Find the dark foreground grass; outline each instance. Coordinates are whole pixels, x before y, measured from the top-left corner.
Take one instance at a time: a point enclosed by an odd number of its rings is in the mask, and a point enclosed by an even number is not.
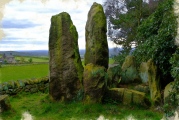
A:
[[[0,83],[5,82],[7,82],[13,80],[13,81],[18,80],[22,80],[34,78],[39,78],[43,77],[48,76],[49,71],[48,66],[48,64],[30,64],[28,65],[16,65],[4,66],[1,68],[0,69]]]
[[[144,120],[142,119],[151,120],[160,120],[162,117],[162,113],[154,112],[152,110],[148,110],[140,107],[134,106],[127,106],[111,104],[85,104],[77,102],[70,103],[50,102],[50,100],[48,100],[48,95],[43,93],[27,94],[23,93],[23,94],[18,95],[11,97],[10,96],[10,101],[12,108],[12,110],[4,113],[0,117],[4,120],[20,120],[23,112],[28,111],[33,117],[34,115],[34,120],[83,120],[96,120],[100,115],[104,115],[105,119],[114,120],[112,119],[120,120],[124,119],[124,120],[128,117],[126,116],[132,115],[138,120]]]

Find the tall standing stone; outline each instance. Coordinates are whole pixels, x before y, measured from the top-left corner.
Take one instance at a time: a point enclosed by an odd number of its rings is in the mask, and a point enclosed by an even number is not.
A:
[[[103,66],[106,68],[108,68],[108,61],[109,59],[108,50],[109,52],[108,47],[106,32],[107,32],[106,18],[104,13],[103,8],[101,5],[94,2],[88,14],[88,19],[87,21],[85,30],[86,46],[85,61],[85,65],[88,65],[86,64],[91,63],[95,65]]]
[[[53,100],[68,101],[72,100],[76,95],[78,91],[80,88],[80,81],[82,80],[83,72],[83,68],[80,57],[79,53],[78,42],[78,34],[76,30],[76,28],[73,24],[69,14],[65,12],[61,13],[51,17],[51,23],[49,39],[49,51],[50,59],[49,63],[50,71],[50,78],[49,93]]]

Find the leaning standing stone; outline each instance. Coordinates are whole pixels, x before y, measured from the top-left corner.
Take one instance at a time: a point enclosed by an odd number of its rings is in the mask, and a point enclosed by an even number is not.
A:
[[[160,78],[158,77],[157,70],[157,66],[155,66],[153,61],[151,60],[153,59],[151,59],[147,61],[148,69],[148,79],[150,91],[150,94],[151,100],[154,104],[155,105],[159,105],[157,104],[161,103],[161,97],[160,82]]]
[[[76,28],[73,24],[69,14],[65,12],[61,13],[51,17],[51,23],[49,39],[49,51],[50,59],[49,63],[50,71],[50,76],[49,93],[53,100],[68,101],[72,100],[77,94],[77,93],[80,88],[82,77],[83,72],[83,68],[80,57],[79,53],[78,42],[78,34],[76,30]]]
[[[108,68],[108,61],[109,57],[108,52],[108,46],[106,32],[107,31],[106,24],[106,18],[104,13],[103,8],[100,4],[94,3],[93,4],[88,14],[88,19],[86,25],[85,32],[86,46],[85,61],[85,65],[89,64],[87,63],[92,63],[95,65],[103,66],[106,68]]]

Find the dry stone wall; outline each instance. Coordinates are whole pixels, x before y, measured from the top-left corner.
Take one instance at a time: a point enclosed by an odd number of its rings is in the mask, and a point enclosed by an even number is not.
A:
[[[13,95],[23,92],[28,92],[30,93],[43,92],[47,93],[49,88],[49,81],[48,77],[44,77],[44,78],[33,79],[29,80],[22,80],[24,81],[20,80],[16,81],[5,82],[0,84],[0,95],[6,95],[4,94]]]

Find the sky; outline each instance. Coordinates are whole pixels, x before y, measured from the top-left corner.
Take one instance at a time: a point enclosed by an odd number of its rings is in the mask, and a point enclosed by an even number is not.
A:
[[[86,24],[88,11],[90,10],[91,5],[95,2],[102,4],[104,0],[0,0],[0,51],[31,50],[48,50],[49,32],[51,21],[50,23],[51,16],[58,14],[62,12],[68,12],[70,15],[74,25],[76,26],[79,37],[78,39],[79,49],[85,49],[85,26]],[[116,46],[110,41],[108,41],[108,45],[110,49]]]

